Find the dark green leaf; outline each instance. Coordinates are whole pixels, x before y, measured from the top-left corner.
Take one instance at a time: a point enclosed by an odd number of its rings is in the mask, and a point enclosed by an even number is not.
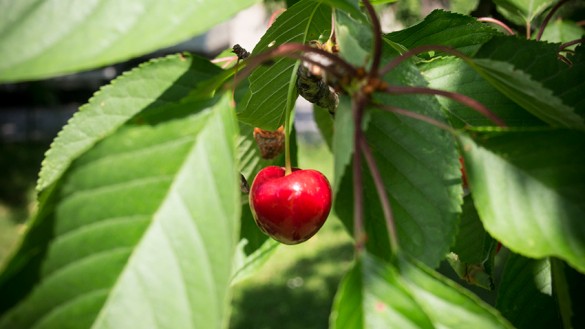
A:
[[[585,155],[582,151],[585,147],[585,135],[581,132],[559,130],[545,131],[509,131],[501,130],[492,132],[475,132],[473,139],[460,135],[461,143],[470,185],[476,207],[486,230],[495,238],[514,251],[525,256],[538,258],[550,256],[556,256],[565,260],[572,266],[585,273],[585,221],[585,205],[583,197],[585,193]]]
[[[385,38],[400,44],[409,49],[419,46],[426,45],[440,45],[452,47],[467,55],[473,55],[481,45],[489,40],[499,32],[490,27],[477,21],[475,18],[445,11],[437,10],[430,14],[420,23],[409,28],[399,31],[387,34]]]
[[[372,110],[366,133],[367,142],[371,147],[393,210],[397,228],[399,244],[404,251],[432,267],[437,266],[446,255],[453,241],[458,221],[462,192],[458,156],[452,136],[445,131],[419,120],[379,110]],[[366,175],[364,190],[364,203],[368,250],[380,258],[388,258],[390,254],[386,226],[379,199],[368,171],[363,171]],[[349,229],[353,228],[353,212],[351,175],[344,175],[344,161],[350,160],[349,156],[339,157],[334,145],[336,174],[335,189],[338,193],[336,200],[336,212]],[[427,116],[439,121],[444,121],[443,114],[435,97],[420,95],[385,95],[377,98],[377,102],[398,107]],[[392,71],[387,77],[389,83],[400,84],[423,85],[424,81],[416,67],[412,63],[408,62]],[[346,137],[342,147],[347,149],[350,139]],[[392,55],[388,53],[383,56],[387,59]],[[340,131],[336,125],[335,134]],[[342,134],[348,134],[347,130],[343,130]]]
[[[419,66],[423,75],[429,83],[429,87],[456,92],[466,95],[478,101],[487,107],[509,126],[541,126],[545,124],[505,96],[493,87],[463,60],[453,57],[443,57],[434,59]],[[452,125],[457,127],[472,126],[484,126],[495,125],[489,119],[468,107],[450,99],[439,97],[439,102],[448,112]]]
[[[581,73],[585,70],[585,47],[578,47],[574,55],[567,55],[572,64],[570,66],[558,59],[558,45],[521,39],[513,37],[497,37],[484,45],[477,54],[479,71],[492,85],[527,110],[544,121],[554,126],[577,128],[584,129],[585,103],[582,93],[585,83]]]
[[[484,229],[472,201],[471,196],[466,196],[462,208],[462,214],[458,232],[455,241],[455,245],[451,248],[451,252],[446,258],[459,277],[467,282],[490,290],[494,288],[493,279],[493,273],[494,259],[497,243]]]
[[[182,0],[170,3],[133,0],[123,2],[106,0],[87,2],[21,0],[17,1],[3,0],[0,4],[0,81],[11,81],[37,79],[93,68],[129,59],[185,40],[210,28],[258,1],[254,0],[231,0],[223,1],[220,7],[215,0],[204,0],[200,1]]]
[[[39,177],[37,189],[41,191],[55,183],[72,162],[98,142],[112,133],[126,122],[141,112],[146,113],[173,113],[171,108],[178,105],[181,98],[186,96],[198,84],[218,74],[222,70],[205,59],[188,55],[173,55],[146,63],[114,80],[110,85],[104,87],[91,98],[88,104],[84,105],[80,109],[58,135],[46,155]]]
[[[239,177],[235,163],[237,127],[234,114],[227,96],[217,105],[190,116],[153,125],[126,125],[76,160],[63,178],[63,185],[55,192],[55,204],[48,204],[55,234],[49,245],[40,273],[40,281],[28,295],[0,319],[0,328],[28,328],[35,326],[51,328],[116,327],[122,328],[135,327],[147,328],[164,327],[184,328],[195,327],[221,327],[228,312],[228,292],[239,229],[240,204]]]
[[[242,107],[238,115],[241,120],[253,126],[269,130],[274,130],[284,123],[285,110],[292,93],[296,93],[296,77],[295,60],[284,58],[277,58],[268,66],[260,66],[249,76],[250,90],[246,96],[240,103]],[[278,17],[253,50],[253,54],[258,54],[282,44],[291,42],[306,43],[311,40],[328,39],[331,27],[331,8],[325,4],[309,0],[303,0],[294,5]]]
[[[550,263],[548,259],[535,260],[523,257],[517,254],[512,253],[507,260],[501,280],[496,301],[496,308],[511,322],[518,328],[561,328],[562,325],[553,293],[552,277]]]

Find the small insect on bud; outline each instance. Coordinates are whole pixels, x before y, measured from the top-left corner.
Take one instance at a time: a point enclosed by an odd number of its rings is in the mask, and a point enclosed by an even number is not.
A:
[[[297,72],[297,88],[300,95],[308,101],[320,107],[327,109],[332,116],[334,114],[339,102],[339,98],[337,93],[332,87],[327,84],[326,73],[321,66],[315,65],[307,61],[303,61],[299,66]],[[322,56],[315,54],[305,54],[306,58],[312,61],[317,62],[326,67],[331,65],[330,60]],[[312,47],[320,49],[327,49],[319,41],[313,40],[308,44]]]
[[[284,131],[284,127],[282,126],[275,131],[269,131],[258,128],[254,128],[253,135],[256,142],[259,148],[262,158],[267,159],[272,159],[281,154],[284,150],[284,144],[285,140]]]

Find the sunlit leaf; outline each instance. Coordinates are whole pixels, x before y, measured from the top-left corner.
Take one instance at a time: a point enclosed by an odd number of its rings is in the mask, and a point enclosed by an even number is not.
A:
[[[239,119],[251,125],[268,130],[274,130],[284,123],[285,111],[291,91],[296,93],[296,79],[295,60],[284,58],[277,58],[270,65],[258,67],[249,77],[250,85],[250,91],[240,103],[241,107],[238,114]],[[291,42],[306,43],[311,40],[328,39],[331,27],[331,8],[323,3],[309,0],[304,0],[299,2],[280,15],[264,35],[253,51],[253,55],[258,54],[282,44]]]
[[[342,281],[334,303],[330,324],[330,328],[349,328],[353,329],[384,328],[513,328],[510,324],[492,308],[464,289],[422,265],[414,264],[409,261],[402,259],[395,265],[384,262],[365,253],[359,257],[354,266]]]
[[[508,19],[519,25],[524,26],[531,23],[535,18],[546,10],[551,5],[557,1],[554,0],[494,0],[497,10]]]
[[[49,245],[40,273],[40,280],[29,294],[0,319],[0,328],[61,327],[139,327],[143,328],[221,326],[228,311],[228,288],[232,273],[232,262],[238,238],[240,207],[239,175],[235,163],[235,141],[237,130],[234,113],[226,97],[217,105],[190,116],[153,125],[126,125],[76,160],[65,176],[53,204],[49,204],[55,234]]]
[[[583,196],[585,192],[585,154],[581,150],[585,149],[585,134],[580,132],[559,130],[545,131],[502,131],[489,132],[473,132],[473,138],[461,136],[460,139],[473,198],[484,227],[495,238],[514,251],[525,256],[538,258],[550,256],[556,256],[565,260],[572,266],[581,271],[585,272],[585,221],[585,207]]]
[[[69,1],[61,0],[47,1],[25,0],[14,1],[2,0],[0,4],[0,81],[14,81],[44,78],[88,69],[126,60],[167,46],[171,46],[203,32],[259,1],[256,0],[231,0],[223,1],[220,7],[215,0],[204,0],[198,1],[184,0],[165,2],[133,0],[123,1],[98,0],[90,1]]]
[[[203,58],[186,55],[173,55],[160,59],[156,59],[122,75],[96,93],[72,118],[59,134],[52,144],[51,148],[47,153],[39,177],[37,189],[41,191],[56,182],[70,164],[74,160],[98,142],[113,132],[140,112],[161,112],[178,105],[181,98],[187,96],[196,85],[218,74],[221,70]]]

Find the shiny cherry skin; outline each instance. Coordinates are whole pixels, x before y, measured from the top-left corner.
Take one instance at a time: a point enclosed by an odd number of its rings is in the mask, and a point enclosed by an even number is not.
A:
[[[294,168],[289,175],[285,175],[285,167],[270,166],[261,170],[255,178],[252,184],[249,196],[252,213],[259,228],[270,237],[284,244],[297,244],[305,241],[314,235],[321,227],[329,215],[332,199],[331,187],[326,177],[318,171],[309,169],[305,170]]]

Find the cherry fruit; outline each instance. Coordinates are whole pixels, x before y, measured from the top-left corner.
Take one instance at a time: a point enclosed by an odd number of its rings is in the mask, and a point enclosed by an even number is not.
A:
[[[261,170],[255,178],[252,184],[249,196],[251,210],[257,225],[267,235],[284,244],[297,244],[305,241],[314,235],[321,227],[327,218],[330,211],[332,194],[330,185],[326,177],[318,171],[309,169],[305,170],[293,168],[291,174],[285,175],[285,167],[270,166]]]

